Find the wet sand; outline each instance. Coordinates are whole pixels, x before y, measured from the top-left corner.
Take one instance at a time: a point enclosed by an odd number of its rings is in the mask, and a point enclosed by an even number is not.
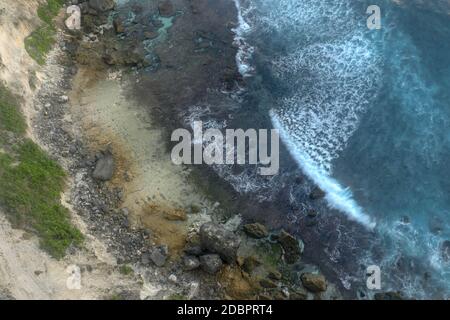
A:
[[[172,252],[178,253],[184,247],[189,226],[204,214],[214,212],[214,205],[189,181],[190,169],[173,164],[163,139],[161,129],[157,126],[149,113],[131,99],[124,96],[124,85],[119,74],[94,73],[85,69],[80,69],[74,81],[74,89],[71,97],[73,114],[81,125],[93,152],[110,148],[116,160],[116,169],[113,178],[109,183],[110,188],[122,188],[124,194],[122,207],[130,212],[133,223],[137,226],[142,225],[152,231],[156,242],[169,245]]]

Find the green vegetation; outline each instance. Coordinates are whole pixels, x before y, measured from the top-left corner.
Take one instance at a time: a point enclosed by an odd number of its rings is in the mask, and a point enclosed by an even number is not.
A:
[[[265,242],[263,243],[259,243],[255,248],[255,252],[258,256],[265,266],[267,266],[273,269],[277,269],[278,266],[281,260],[282,254],[282,249],[280,245],[276,243],[269,243]]]
[[[184,301],[189,299],[185,296],[186,295],[175,293],[171,295],[167,298],[167,300],[176,301]]]
[[[61,205],[60,198],[65,182],[65,174],[61,167],[47,156],[38,146],[24,136],[26,125],[15,98],[10,94],[4,86],[0,84],[0,138],[0,188],[0,205],[6,213],[15,227],[21,227],[33,231],[39,236],[41,247],[54,257],[59,258],[64,256],[68,247],[72,245],[80,245],[83,239],[82,234],[71,225],[68,210]]]
[[[105,300],[114,301],[119,301],[123,300],[123,298],[120,294],[116,293],[113,294],[108,297],[107,296]]]
[[[54,44],[56,31],[53,20],[64,4],[65,0],[47,0],[47,4],[41,5],[38,9],[38,15],[44,24],[33,32],[30,36],[25,39],[25,47],[29,55],[41,65],[45,64],[46,56]]]
[[[121,266],[120,267],[119,272],[123,275],[130,275],[134,274],[134,272],[133,268],[128,265],[123,265]]]
[[[23,134],[26,129],[26,125],[25,121],[18,108],[15,98],[0,84],[0,130],[12,132],[16,134]]]

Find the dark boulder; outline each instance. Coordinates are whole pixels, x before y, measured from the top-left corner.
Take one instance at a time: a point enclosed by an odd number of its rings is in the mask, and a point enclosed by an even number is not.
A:
[[[113,21],[113,23],[114,29],[117,34],[120,34],[125,32],[125,28],[124,23],[122,18],[118,17],[116,17]]]
[[[185,256],[183,259],[183,264],[184,270],[189,271],[195,270],[196,269],[200,267],[200,261],[197,257],[193,256]]]
[[[166,1],[161,1],[158,6],[159,12],[162,17],[170,17],[174,15],[175,13],[173,5],[171,1],[169,0],[164,0]]]
[[[243,270],[249,274],[251,274],[257,267],[261,265],[261,263],[256,257],[252,256],[246,258],[245,259],[242,266],[242,270]]]
[[[311,191],[309,198],[313,200],[319,200],[324,198],[326,194],[325,193],[324,191],[317,187]]]
[[[114,9],[115,5],[115,1],[113,0],[89,0],[89,7],[100,13],[101,13]]]
[[[266,238],[269,234],[265,226],[259,223],[254,223],[252,224],[248,224],[244,226],[244,231],[248,236],[253,238],[258,239]]]
[[[92,175],[94,179],[102,181],[108,181],[112,179],[114,173],[115,165],[114,157],[110,151],[106,151],[100,156],[96,163],[96,165]]]
[[[285,231],[283,230],[280,234],[278,240],[284,251],[284,256],[285,262],[289,264],[293,264],[297,262],[301,256],[302,250],[303,249],[299,242],[296,238]]]
[[[305,273],[301,276],[301,280],[304,287],[308,290],[313,293],[318,293],[323,292],[327,290],[327,282],[324,276],[319,274]]]
[[[220,226],[214,223],[205,223],[200,229],[200,236],[201,246],[206,250],[210,252],[219,254],[222,259],[226,262],[231,264],[235,262],[238,248],[239,248],[240,242],[239,238],[233,233],[227,230],[222,226]]]
[[[222,267],[223,263],[219,255],[217,254],[209,254],[200,257],[200,263],[203,270],[208,273],[213,275],[217,273]]]
[[[261,282],[260,283],[261,287],[268,289],[273,289],[278,287],[278,286],[273,280],[267,279],[263,279],[259,281]]]
[[[168,256],[169,253],[168,248],[166,245],[162,245],[153,249],[150,254],[150,258],[155,265],[159,267],[163,267],[165,264],[167,260]]]

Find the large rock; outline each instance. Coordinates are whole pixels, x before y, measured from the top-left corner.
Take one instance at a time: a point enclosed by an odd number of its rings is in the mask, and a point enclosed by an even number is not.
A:
[[[200,258],[200,262],[203,270],[208,273],[213,275],[217,273],[221,268],[223,266],[223,262],[218,254],[209,254],[201,257]]]
[[[98,12],[105,12],[111,10],[115,7],[115,1],[113,0],[89,0],[89,7],[93,9]]]
[[[318,293],[323,292],[327,290],[327,282],[324,276],[319,274],[305,273],[301,276],[301,280],[304,287],[308,290],[313,293]]]
[[[249,274],[251,274],[255,269],[261,265],[261,263],[256,257],[252,256],[246,258],[245,259],[242,266],[242,270],[243,270]]]
[[[175,14],[173,5],[171,1],[169,0],[164,0],[166,1],[161,1],[158,6],[160,15],[163,17],[170,17],[174,15]]]
[[[301,255],[303,249],[299,242],[296,238],[285,231],[283,230],[280,234],[278,240],[284,251],[284,258],[285,262],[289,264],[293,264],[297,262],[299,259]]]
[[[248,224],[244,226],[244,231],[248,236],[256,239],[260,239],[265,238],[269,235],[267,230],[265,226],[259,223],[255,223],[251,224]]]
[[[239,247],[240,243],[239,238],[233,233],[214,223],[205,223],[200,229],[200,236],[201,246],[206,250],[212,253],[218,253],[223,260],[228,263],[234,263],[236,260],[237,251]]]
[[[117,17],[113,20],[113,24],[115,32],[119,34],[125,32],[125,28],[123,19],[119,17]]]
[[[185,270],[187,271],[191,271],[196,269],[200,267],[200,262],[198,258],[194,256],[185,256],[183,259],[183,265]]]
[[[161,245],[163,246],[159,246],[153,249],[150,254],[150,258],[155,265],[159,267],[163,267],[165,264],[167,260],[169,251],[168,252],[168,247],[165,245]]]
[[[276,288],[278,287],[277,283],[276,283],[270,279],[261,279],[260,281],[260,285],[262,288],[271,289]]]
[[[310,194],[310,199],[315,200],[319,200],[324,198],[326,194],[325,193],[324,191],[317,187],[313,189]]]
[[[93,178],[97,180],[104,181],[108,181],[112,179],[115,167],[115,162],[113,156],[111,152],[108,151],[103,153],[97,161],[96,164],[93,174]]]

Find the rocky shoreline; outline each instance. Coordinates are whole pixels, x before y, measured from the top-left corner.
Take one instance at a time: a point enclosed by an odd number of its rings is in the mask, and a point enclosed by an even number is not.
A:
[[[119,292],[117,298],[124,299],[146,298],[151,299],[209,299],[214,298],[247,299],[339,299],[341,295],[333,284],[328,283],[317,267],[300,262],[305,245],[283,229],[272,233],[259,223],[243,224],[238,217],[227,211],[223,203],[217,214],[209,213],[211,222],[198,223],[190,228],[182,252],[173,257],[167,245],[155,240],[153,230],[131,221],[133,213],[123,206],[126,191],[118,186],[111,187],[108,182],[112,179],[116,160],[106,144],[96,150],[92,150],[92,144],[82,131],[82,126],[72,115],[70,93],[73,88],[73,80],[81,67],[96,72],[131,70],[127,75],[128,85],[142,78],[145,84],[162,82],[160,89],[166,88],[165,82],[176,81],[168,71],[182,67],[168,62],[173,53],[164,52],[169,44],[171,35],[158,33],[165,25],[137,16],[146,23],[131,25],[134,29],[131,40],[124,36],[129,28],[115,9],[113,1],[75,1],[71,4],[81,5],[83,16],[84,32],[59,31],[57,46],[49,56],[45,67],[46,79],[38,94],[33,129],[39,141],[69,172],[71,179],[66,201],[79,218],[86,234],[99,239],[106,244],[107,251],[116,257],[117,267],[124,271],[130,266],[139,280],[135,290]],[[209,55],[207,75],[220,69],[211,81],[211,87],[231,89],[241,81],[235,65],[223,68],[223,64],[214,62],[219,57],[227,56],[226,64],[234,63],[235,49],[228,40],[221,41],[219,36],[194,33],[195,41],[190,44],[201,52],[215,51]],[[208,7],[205,1],[157,1],[141,12],[165,18],[176,16],[179,11],[190,10],[192,15]],[[208,89],[199,87],[206,83],[201,78],[184,98],[188,104]],[[171,97],[173,92],[159,92],[155,93],[166,104],[177,104],[179,97]],[[149,54],[142,45],[146,40],[161,39],[161,43],[154,43],[154,54]],[[224,1],[218,1],[218,9],[233,5]],[[167,115],[168,110],[153,110],[159,116]],[[174,223],[185,218],[183,214],[173,219]],[[233,20],[227,22],[227,27],[236,23],[234,14]],[[146,77],[139,77],[141,71],[146,71]],[[142,90],[142,85],[128,90]],[[138,99],[145,100],[145,95],[141,93]],[[229,8],[230,16],[235,13],[233,8]],[[195,208],[191,208],[190,215],[195,215]],[[186,22],[180,18],[180,25]],[[214,40],[204,41],[213,36]]]

